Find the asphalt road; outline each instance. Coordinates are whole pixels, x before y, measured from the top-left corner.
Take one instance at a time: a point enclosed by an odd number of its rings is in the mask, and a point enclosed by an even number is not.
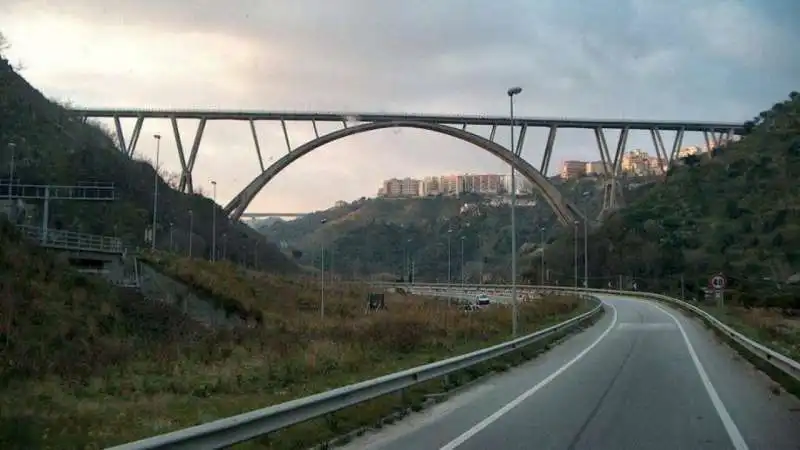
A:
[[[700,322],[662,304],[614,296],[602,296],[608,313],[592,327],[570,338],[535,360],[473,386],[439,405],[351,442],[344,448],[398,450],[557,449],[628,450],[733,449],[800,450],[800,400],[776,388],[775,384],[714,337]]]

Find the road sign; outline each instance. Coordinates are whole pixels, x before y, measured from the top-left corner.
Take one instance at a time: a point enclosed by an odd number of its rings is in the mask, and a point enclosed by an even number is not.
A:
[[[718,291],[724,290],[727,284],[727,280],[724,275],[720,274],[716,274],[711,277],[709,283],[711,288]]]

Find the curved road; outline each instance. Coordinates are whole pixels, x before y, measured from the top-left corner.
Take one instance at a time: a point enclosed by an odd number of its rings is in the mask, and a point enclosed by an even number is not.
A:
[[[664,305],[653,302],[609,295],[600,297],[606,304],[607,313],[593,327],[570,338],[534,360],[476,385],[425,412],[415,414],[396,424],[357,439],[344,448],[351,449],[413,450],[544,449],[564,450],[581,449],[604,450],[679,449],[800,450],[800,400],[776,388],[775,384],[720,342],[700,322]]]

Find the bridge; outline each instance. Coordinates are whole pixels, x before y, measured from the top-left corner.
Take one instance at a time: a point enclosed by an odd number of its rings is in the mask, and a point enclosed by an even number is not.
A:
[[[246,218],[254,219],[276,217],[302,217],[307,215],[310,213],[290,213],[282,212],[284,213],[278,212],[274,213],[270,212],[265,212],[263,213],[243,213],[241,217]]]
[[[69,111],[80,120],[95,119],[112,119],[119,147],[129,158],[134,156],[145,119],[167,119],[171,121],[181,168],[179,189],[190,194],[194,189],[192,175],[205,128],[209,121],[248,121],[261,172],[223,208],[232,219],[240,219],[256,195],[278,174],[303,156],[331,142],[361,133],[390,128],[415,128],[450,136],[472,144],[494,155],[510,165],[531,182],[554,211],[559,221],[564,224],[571,224],[583,216],[575,206],[569,203],[545,176],[550,166],[558,129],[586,129],[594,134],[605,181],[604,210],[615,209],[624,201],[617,181],[621,173],[622,154],[626,148],[629,133],[637,129],[649,132],[662,171],[677,157],[686,132],[702,133],[708,149],[743,133],[743,124],[726,122],[654,121],[523,117],[515,118],[485,115],[448,115],[381,113],[201,110],[176,110],[89,108],[74,108]],[[265,165],[255,124],[262,121],[280,123],[288,152],[269,166]],[[528,128],[546,128],[548,133],[540,161],[535,166],[521,156]],[[287,129],[287,122],[309,122],[314,130],[314,139],[298,145],[294,143]],[[198,119],[199,123],[187,155],[180,135],[178,119]],[[513,150],[494,142],[499,128],[513,127],[518,130],[518,140]],[[341,128],[326,134],[320,134],[317,123],[332,122],[341,124]],[[605,130],[619,130],[619,137],[612,151],[605,137]],[[123,134],[122,119],[136,119],[130,139]],[[663,131],[675,132],[675,137],[670,147],[665,146]],[[467,128],[478,126],[491,127],[487,136],[483,136]]]

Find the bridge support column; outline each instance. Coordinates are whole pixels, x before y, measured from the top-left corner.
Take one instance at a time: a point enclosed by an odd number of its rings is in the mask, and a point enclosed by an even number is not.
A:
[[[122,128],[121,121],[119,116],[115,116],[113,117],[117,139],[120,150],[130,158],[132,158],[137,146],[143,123],[145,117],[141,116],[137,117],[131,137],[131,141],[126,144],[126,140]]]
[[[615,209],[624,204],[624,197],[617,182],[623,154],[626,147],[629,128],[623,128],[620,133],[614,157],[611,157],[605,137],[604,131],[601,127],[597,127],[594,131],[603,164],[606,179],[604,187],[602,215],[606,212]]]
[[[555,125],[551,125],[549,131],[540,168],[540,172],[545,176],[547,176],[547,171],[548,171],[554,145],[558,127]]]
[[[188,160],[186,159],[176,116],[171,116],[170,120],[173,130],[175,141],[179,155],[179,159],[182,171],[180,180],[179,191],[191,194],[193,193],[192,172],[194,167],[207,120],[206,118],[201,118],[199,122],[191,148]]]

